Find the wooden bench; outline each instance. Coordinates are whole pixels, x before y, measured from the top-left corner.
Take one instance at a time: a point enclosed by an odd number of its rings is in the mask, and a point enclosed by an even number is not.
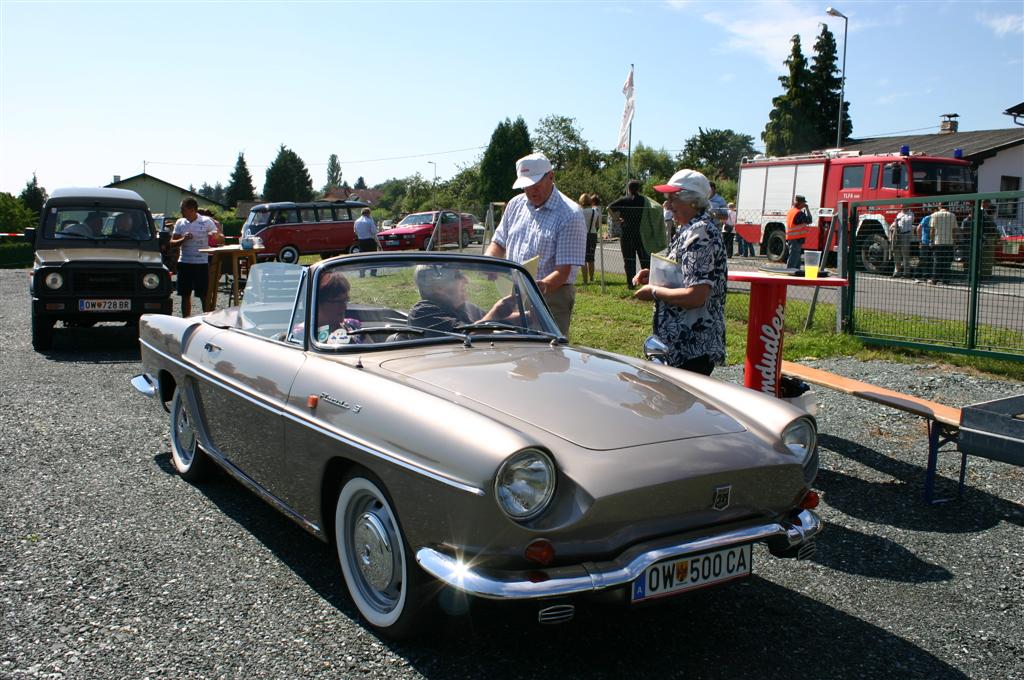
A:
[[[800,379],[805,382],[845,393],[922,417],[927,420],[929,452],[924,498],[927,503],[941,503],[952,499],[933,499],[939,449],[948,444],[957,442],[961,420],[961,409],[947,406],[936,402],[895,391],[812,367],[784,360],[781,367],[782,375]],[[961,453],[961,461],[958,492],[958,497],[962,497],[964,488],[967,462],[967,453]]]

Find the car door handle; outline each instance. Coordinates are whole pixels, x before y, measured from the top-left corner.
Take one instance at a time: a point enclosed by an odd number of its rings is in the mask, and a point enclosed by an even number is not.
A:
[[[218,346],[208,342],[204,345],[204,349],[208,352],[218,352],[222,350],[222,348]]]

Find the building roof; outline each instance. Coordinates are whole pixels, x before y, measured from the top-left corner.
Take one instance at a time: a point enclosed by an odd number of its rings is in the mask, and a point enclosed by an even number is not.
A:
[[[911,153],[921,153],[932,156],[953,157],[953,150],[957,148],[962,149],[964,159],[973,162],[980,162],[1005,149],[1024,144],[1024,128],[973,131],[942,134],[931,134],[869,138],[857,140],[851,140],[843,146],[843,150],[860,150],[863,154],[896,153],[903,144],[909,146]]]
[[[354,196],[358,197],[359,201],[372,205],[376,204],[384,193],[382,191],[373,189],[353,189],[346,192],[341,187],[330,189],[323,197],[327,200],[347,200]]]
[[[134,180],[143,179],[148,179],[165,185],[195,198],[221,207],[227,209],[231,207],[225,204],[206,197],[194,191],[190,191],[189,189],[183,188],[144,172],[106,185],[109,188],[118,187]]]

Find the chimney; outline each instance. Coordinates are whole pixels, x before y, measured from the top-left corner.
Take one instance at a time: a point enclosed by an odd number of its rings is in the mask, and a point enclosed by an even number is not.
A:
[[[942,114],[939,134],[952,134],[958,132],[958,122],[956,119],[960,116],[955,113],[950,113],[948,114]]]
[[[114,175],[113,178],[113,183],[115,183],[115,184],[121,181],[121,176],[119,175]]]

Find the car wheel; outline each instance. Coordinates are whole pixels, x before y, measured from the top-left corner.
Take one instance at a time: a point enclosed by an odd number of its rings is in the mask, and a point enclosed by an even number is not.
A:
[[[44,351],[49,350],[52,346],[52,341],[54,320],[40,315],[33,314],[31,321],[31,334],[32,344],[35,351]]]
[[[354,244],[349,248],[348,253],[351,254],[357,254],[363,252],[361,248],[358,244]]]
[[[300,254],[297,248],[289,245],[282,248],[278,253],[277,260],[284,263],[293,264],[298,263]]]
[[[780,229],[774,229],[768,233],[765,242],[765,253],[769,261],[774,262],[780,262],[785,259],[786,251],[786,245],[785,232]]]
[[[174,393],[170,413],[171,456],[173,465],[182,478],[191,483],[200,482],[209,472],[209,460],[199,446],[193,418],[186,404],[186,398],[184,392],[181,388],[177,388]]]
[[[406,637],[414,633],[425,620],[426,590],[427,577],[416,563],[407,547],[395,514],[381,484],[369,477],[368,473],[360,472],[349,476],[343,484],[337,500],[334,529],[336,549],[347,588],[359,612],[372,627],[392,638]]]

